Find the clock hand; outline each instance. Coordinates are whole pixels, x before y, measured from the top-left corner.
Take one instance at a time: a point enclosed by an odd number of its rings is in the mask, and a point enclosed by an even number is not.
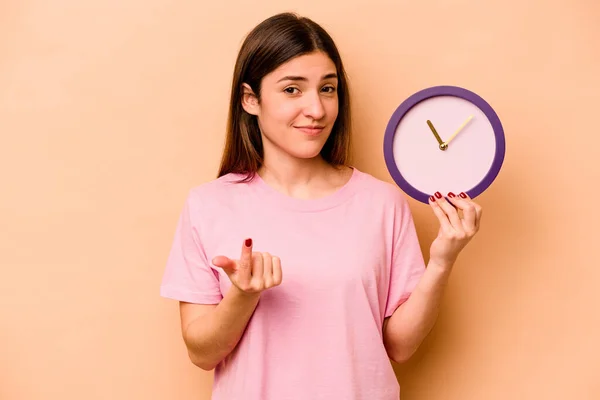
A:
[[[443,144],[443,142],[438,134],[430,120],[427,120],[427,123],[429,127],[433,133],[440,146],[444,145]]]
[[[447,146],[456,136],[466,125],[473,117],[473,115],[470,115],[465,122],[452,134],[445,143]]]

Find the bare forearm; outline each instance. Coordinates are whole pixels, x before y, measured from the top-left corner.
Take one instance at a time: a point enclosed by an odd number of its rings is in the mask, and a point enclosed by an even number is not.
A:
[[[441,301],[450,273],[451,268],[443,267],[430,263],[423,276],[408,300],[400,306],[384,324],[384,342],[390,358],[397,362],[403,362],[412,356],[434,325],[437,318]]]
[[[233,285],[219,304],[209,313],[198,318],[189,324],[185,332],[185,340],[191,360],[198,366],[207,370],[211,370],[235,348],[241,338],[246,327],[259,301],[260,294],[243,294]]]

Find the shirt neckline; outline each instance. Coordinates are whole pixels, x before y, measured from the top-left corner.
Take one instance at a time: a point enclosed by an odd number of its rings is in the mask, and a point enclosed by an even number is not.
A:
[[[335,207],[345,201],[352,196],[356,189],[359,179],[360,181],[361,173],[357,168],[352,166],[353,171],[347,182],[341,187],[331,194],[319,198],[311,199],[303,199],[292,197],[277,190],[265,182],[259,174],[255,174],[251,184],[259,191],[263,198],[273,206],[278,207],[283,207],[291,210],[309,212],[319,211]]]

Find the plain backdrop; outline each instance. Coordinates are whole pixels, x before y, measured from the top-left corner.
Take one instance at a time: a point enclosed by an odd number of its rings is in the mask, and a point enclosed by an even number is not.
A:
[[[460,256],[448,286],[438,323],[412,361],[395,366],[404,400],[600,399],[600,337],[598,236],[600,72],[600,3],[594,0],[388,1],[237,1],[95,0],[79,1],[3,0],[0,4],[0,394],[1,400],[208,399],[213,375],[190,364],[180,335],[177,302],[159,298],[159,287],[178,216],[189,188],[215,178],[223,142],[230,83],[235,57],[245,34],[264,18],[281,11],[295,11],[315,19],[330,32],[338,44],[349,73],[355,113],[355,166],[391,183],[383,158],[382,143],[386,123],[397,106],[411,94],[428,86],[447,84],[465,87],[484,97],[499,114],[508,140],[504,168],[489,190],[476,199],[484,208],[481,231]],[[425,255],[437,231],[437,221],[428,206],[410,200]]]

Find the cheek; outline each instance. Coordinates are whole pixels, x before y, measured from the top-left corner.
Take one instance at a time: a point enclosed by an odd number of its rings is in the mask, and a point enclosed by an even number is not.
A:
[[[296,118],[301,111],[297,105],[292,101],[284,101],[280,102],[267,103],[263,104],[263,115],[264,123],[269,125],[272,124],[278,124],[285,123],[289,124],[292,120]]]
[[[290,123],[300,115],[302,111],[299,106],[295,102],[291,101],[286,101],[288,102],[283,102],[278,105],[276,109],[277,117],[278,120],[283,123]]]
[[[336,99],[331,101],[327,110],[329,115],[333,118],[335,119],[336,115],[337,116],[339,109],[339,105],[337,97]]]

